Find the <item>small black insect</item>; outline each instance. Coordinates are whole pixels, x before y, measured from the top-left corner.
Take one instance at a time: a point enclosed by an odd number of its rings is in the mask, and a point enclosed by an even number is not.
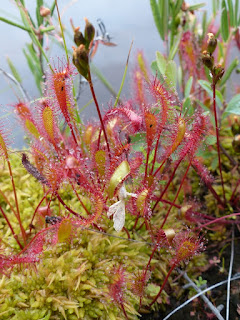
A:
[[[57,216],[45,216],[45,221],[48,225],[49,224],[53,225],[58,223],[62,221],[62,218]]]

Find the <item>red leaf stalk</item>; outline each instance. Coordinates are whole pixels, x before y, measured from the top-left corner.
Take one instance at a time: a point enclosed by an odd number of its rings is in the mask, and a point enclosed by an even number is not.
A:
[[[111,156],[109,144],[108,139],[105,128],[101,114],[99,106],[95,93],[93,86],[92,80],[91,77],[90,69],[89,68],[88,75],[88,81],[93,98],[95,103],[101,125],[104,135],[104,136],[106,143],[109,156],[110,161],[111,160]]]
[[[177,192],[172,204],[171,205],[168,210],[168,211],[160,228],[162,229],[164,225],[166,222],[171,210],[174,205],[174,204],[177,199],[181,189],[183,185],[183,184],[188,172],[191,165],[191,160],[190,163],[189,163],[186,171],[183,177],[180,185]]]

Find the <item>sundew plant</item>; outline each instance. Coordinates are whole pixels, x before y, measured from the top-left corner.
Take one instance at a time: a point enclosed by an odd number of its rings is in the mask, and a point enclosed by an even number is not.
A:
[[[238,223],[239,195],[238,158],[240,129],[238,116],[239,95],[234,96],[228,104],[225,99],[226,83],[237,66],[237,59],[227,68],[227,57],[233,40],[239,47],[238,8],[234,14],[232,1],[222,1],[221,27],[207,21],[205,14],[201,26],[193,12],[202,6],[189,7],[184,1],[150,1],[158,30],[166,45],[166,55],[158,52],[150,70],[146,63],[142,52],[138,52],[133,75],[132,98],[127,101],[120,99],[122,85],[113,103],[102,112],[94,88],[91,63],[99,44],[114,45],[106,38],[97,36],[94,27],[86,18],[84,31],[73,25],[72,35],[75,44],[72,49],[67,47],[56,0],[50,8],[43,7],[43,1],[37,1],[37,20],[31,17],[23,0],[16,2],[24,24],[20,26],[7,19],[0,19],[29,33],[32,43],[26,56],[41,94],[38,99],[31,100],[23,93],[14,106],[15,112],[28,137],[29,147],[18,156],[11,153],[8,143],[9,135],[4,123],[0,124],[0,148],[2,177],[0,187],[0,231],[0,314],[2,319],[136,319],[142,313],[166,308],[171,302],[171,296],[179,297],[183,290],[175,277],[184,270],[196,277],[207,262],[203,252],[208,245],[205,237],[213,241],[229,228]],[[83,122],[80,117],[74,82],[80,75],[89,85],[99,120]],[[54,33],[55,27],[51,18],[55,9],[58,14],[62,42],[66,57],[49,60],[44,49],[44,33]],[[232,145],[225,146],[225,136],[233,136],[224,123],[232,124],[235,131]],[[10,63],[16,86],[22,87],[16,68]],[[178,49],[180,64],[179,77],[174,59]],[[234,167],[237,175],[233,180],[228,179]],[[211,309],[221,319],[217,310],[212,304]],[[210,236],[204,233],[210,228]],[[177,93],[177,84],[182,92]]]

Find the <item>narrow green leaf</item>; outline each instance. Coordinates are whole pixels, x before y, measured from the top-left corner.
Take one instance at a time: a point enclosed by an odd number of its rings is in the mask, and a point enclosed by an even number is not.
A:
[[[222,0],[222,5],[221,22],[221,34],[224,41],[225,42],[227,42],[229,35],[229,30],[228,19],[228,15],[227,11],[226,4],[225,0]]]
[[[205,142],[207,145],[212,145],[216,144],[217,140],[216,136],[214,135],[210,135],[206,137]]]
[[[233,10],[233,4],[232,0],[227,0],[228,4],[229,14],[229,18],[230,26],[232,26],[232,28],[235,24],[235,16]]]
[[[53,1],[52,5],[50,9],[51,13],[51,17],[53,15],[56,5],[56,4],[55,0],[53,0]]]
[[[40,14],[40,7],[43,6],[43,0],[37,0],[36,3],[37,1],[36,12],[36,16],[38,24],[38,28],[43,22],[43,18]]]
[[[202,80],[198,80],[198,82],[203,89],[207,92],[211,99],[213,98],[213,92],[211,86],[211,85],[208,81]],[[223,100],[224,100],[222,95],[220,91],[216,90],[216,98],[217,106],[220,107],[222,106]]]
[[[152,61],[151,66],[151,70],[154,76],[155,75],[159,72],[159,71],[156,59],[155,61]]]
[[[210,114],[210,120],[213,125],[215,125],[215,120],[213,115],[210,111],[208,107],[203,104],[200,100],[197,99],[195,100],[200,107],[201,105],[201,108]]]
[[[179,32],[177,36],[173,38],[175,39],[174,40],[172,46],[171,46],[169,55],[168,60],[173,60],[179,48],[179,44],[182,36],[182,32]]]
[[[30,28],[26,27],[15,22],[0,16],[0,21],[2,21],[6,23],[21,29],[27,31],[27,32],[31,32]]]
[[[32,44],[27,44],[27,47],[30,55],[35,64],[35,68],[37,68],[38,73],[41,74],[42,77],[42,72],[39,59],[35,50]]]
[[[16,80],[20,83],[22,83],[22,80],[18,72],[13,63],[9,57],[7,57],[7,62],[12,73]]]
[[[213,15],[215,18],[217,10],[216,5],[217,4],[215,0],[212,0],[212,5]]]
[[[160,22],[163,35],[163,40],[165,40],[168,30],[168,14],[169,1],[167,0],[158,0],[158,4],[160,15]]]
[[[223,86],[230,77],[234,69],[238,66],[239,62],[239,61],[236,57],[232,62],[228,68],[225,72],[220,82],[220,86]]]
[[[42,80],[42,77],[38,74],[37,69],[30,55],[23,49],[23,52],[27,61],[29,67],[35,79],[35,82],[40,93],[42,93],[41,90],[41,84],[40,84]]]
[[[167,62],[164,56],[158,51],[156,53],[156,60],[158,69],[161,74],[164,75],[166,71]]]
[[[121,162],[121,163],[115,170],[110,179],[109,183],[108,192],[110,200],[113,197],[116,187],[127,177],[130,172],[130,167],[128,161],[125,160]]]
[[[49,26],[45,28],[41,28],[41,31],[40,29],[41,34],[54,30],[55,30],[55,27],[53,26]]]
[[[179,12],[182,6],[183,0],[177,0],[175,4],[174,11],[174,16],[176,16]]]
[[[240,94],[238,94],[234,96],[230,101],[227,106],[227,107],[224,112],[222,116],[223,120],[227,115],[228,117],[228,114],[233,114],[240,115]]]
[[[189,97],[191,90],[193,81],[193,77],[191,76],[188,80],[186,84],[184,92],[184,96],[185,98]]]
[[[130,55],[133,42],[132,40],[132,43],[131,43],[127,59],[124,72],[120,87],[115,101],[114,106],[115,107],[117,106],[121,93],[125,80],[127,72],[129,59]]]
[[[234,8],[235,16],[234,20],[235,18],[235,27],[238,27],[238,13],[239,5],[239,1],[235,0],[235,10]]]
[[[93,102],[95,101],[92,99],[88,101],[87,104],[86,104],[80,109],[78,113],[80,114],[82,112]]]
[[[157,4],[156,0],[150,0],[150,4],[154,20],[156,26],[160,36],[163,41],[164,39],[164,34],[162,29],[161,28],[161,21],[160,23],[161,18],[158,5]]]
[[[191,116],[193,114],[194,110],[192,105],[191,104],[191,99],[188,97],[184,100],[183,105],[183,112],[184,116]]]
[[[117,93],[116,92],[110,83],[104,76],[98,68],[92,63],[91,64],[91,70],[98,78],[104,85],[109,91],[113,96],[115,98],[117,97]]]
[[[178,67],[177,74],[178,82],[181,86],[183,79],[183,71],[181,67],[179,65]]]
[[[177,68],[176,63],[172,60],[167,63],[167,65],[165,74],[166,78],[166,81],[171,88],[172,86],[173,85],[176,89],[177,77]]]
[[[205,3],[198,3],[200,4],[190,5],[188,8],[188,10],[191,11],[197,10],[205,6],[207,4]]]
[[[205,11],[203,12],[202,25],[202,34],[201,38],[202,40],[204,36],[205,38],[207,27],[207,11]]]
[[[160,72],[158,68],[157,61],[153,61],[151,64],[151,68],[153,75],[157,77],[161,82],[161,84],[164,80],[164,77],[163,76]]]

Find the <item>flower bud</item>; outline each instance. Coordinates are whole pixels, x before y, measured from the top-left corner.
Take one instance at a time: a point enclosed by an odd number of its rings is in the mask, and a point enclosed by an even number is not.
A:
[[[79,29],[80,29],[78,26],[76,29],[75,27],[74,34],[74,41],[77,46],[81,46],[79,45],[84,44],[85,46],[86,40],[85,41],[84,37],[82,33]]]
[[[94,38],[95,34],[95,29],[91,23],[89,22],[87,18],[84,19],[86,24],[85,27],[84,36],[86,40],[87,44],[87,48],[88,48],[91,42]]]
[[[221,64],[217,64],[219,65],[214,66],[213,70],[214,80],[215,84],[221,79],[225,71]]]
[[[174,229],[170,228],[165,230],[164,231],[166,236],[170,244],[172,243],[172,241],[174,238],[176,234]]]
[[[231,127],[231,130],[234,135],[240,134],[240,127],[239,123],[238,118],[237,116],[234,116],[234,122]]]
[[[213,33],[208,33],[208,37],[207,44],[208,42],[207,51],[210,55],[215,51],[217,44],[217,40],[214,35]]]
[[[42,6],[40,8],[40,14],[42,17],[46,17],[50,15],[51,14],[51,10],[49,8]]]
[[[73,63],[76,67],[81,75],[87,79],[88,79],[89,66],[88,61],[88,52],[83,44],[82,44],[76,49],[77,48],[72,48],[74,49],[73,56]]]
[[[205,66],[209,69],[212,70],[214,64],[214,60],[213,56],[209,55],[211,54],[206,51],[203,51],[202,56],[202,61]]]
[[[233,138],[232,144],[233,148],[236,153],[240,153],[240,134],[236,134],[238,135],[235,135],[234,140]]]

